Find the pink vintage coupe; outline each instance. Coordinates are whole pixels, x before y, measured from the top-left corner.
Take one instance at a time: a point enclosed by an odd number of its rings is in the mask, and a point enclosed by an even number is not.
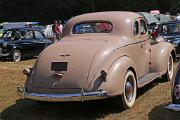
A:
[[[18,93],[24,98],[33,99],[39,101],[48,101],[52,102],[69,101],[82,101],[87,100],[102,99],[116,96],[116,101],[117,105],[127,108],[131,108],[134,104],[138,88],[142,87],[160,76],[166,81],[171,80],[173,76],[173,59],[175,59],[175,53],[174,48],[170,43],[164,42],[157,43],[151,42],[145,20],[141,15],[131,12],[99,12],[97,13],[90,13],[77,16],[69,20],[65,26],[62,39],[46,48],[40,55],[36,61],[35,65],[31,68],[23,71],[27,78],[25,86],[18,86],[17,89]]]

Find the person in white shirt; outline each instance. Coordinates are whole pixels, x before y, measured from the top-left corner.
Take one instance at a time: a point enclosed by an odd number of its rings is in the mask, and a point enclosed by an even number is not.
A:
[[[178,13],[176,17],[176,20],[180,20],[180,14]]]

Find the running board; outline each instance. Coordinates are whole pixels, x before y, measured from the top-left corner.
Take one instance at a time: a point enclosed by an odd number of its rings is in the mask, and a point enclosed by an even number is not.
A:
[[[139,79],[137,85],[138,83],[138,88],[142,87],[147,84],[154,80],[155,79],[161,76],[161,74],[155,73],[148,73]]]

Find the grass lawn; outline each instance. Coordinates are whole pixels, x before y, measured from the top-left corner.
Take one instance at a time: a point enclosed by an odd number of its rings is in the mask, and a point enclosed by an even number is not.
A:
[[[16,63],[7,61],[0,61],[0,120],[49,120],[72,119],[103,119],[107,120],[111,119],[128,120],[180,120],[180,112],[169,111],[163,107],[171,101],[171,82],[165,82],[160,78],[156,80],[148,85],[138,90],[138,96],[135,104],[133,108],[128,110],[123,110],[117,107],[116,106],[112,99],[103,100],[95,101],[90,101],[82,103],[80,102],[73,102],[57,103],[39,104],[35,101],[27,100],[23,100],[19,98],[16,94],[16,86],[19,84],[24,84],[26,78],[22,73],[22,69],[30,67],[35,63],[35,59],[31,59],[33,60],[28,60]]]

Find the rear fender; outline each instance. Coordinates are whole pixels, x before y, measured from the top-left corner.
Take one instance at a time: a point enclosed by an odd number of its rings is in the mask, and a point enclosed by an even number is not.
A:
[[[170,55],[172,55],[174,60],[175,60],[175,51],[173,46],[171,46],[173,45],[167,42],[161,42],[157,44],[151,46],[151,59],[150,72],[155,73],[165,74],[167,70],[168,60]]]
[[[100,69],[106,71],[107,75],[105,81],[103,82],[102,83],[99,87],[99,89],[107,91],[107,94],[111,96],[120,95],[123,93],[123,88],[124,78],[126,73],[128,69],[131,69],[134,73],[136,77],[135,63],[134,65],[133,61],[130,58],[126,56],[123,56],[119,58],[115,61],[109,66],[106,65],[106,64]],[[92,87],[100,74],[99,74],[94,78],[97,78],[93,81],[92,85]],[[100,73],[100,72],[101,71],[97,72]]]

